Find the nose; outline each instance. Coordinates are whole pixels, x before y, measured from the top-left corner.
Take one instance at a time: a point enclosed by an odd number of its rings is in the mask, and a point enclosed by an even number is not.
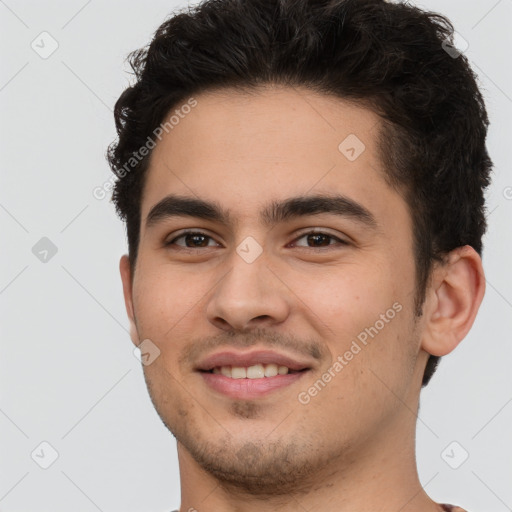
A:
[[[229,268],[220,279],[211,296],[206,309],[208,320],[217,327],[226,330],[241,330],[274,326],[283,323],[290,314],[291,293],[284,283],[278,278],[275,272],[268,266],[268,262],[264,251],[255,261],[249,262],[245,261],[238,253],[234,252],[228,263]]]

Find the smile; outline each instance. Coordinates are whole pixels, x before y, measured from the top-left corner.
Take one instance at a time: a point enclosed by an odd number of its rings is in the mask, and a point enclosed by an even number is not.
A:
[[[219,374],[232,379],[257,379],[273,377],[280,375],[285,375],[289,373],[296,373],[296,370],[291,370],[286,366],[271,363],[269,364],[256,364],[248,367],[234,366],[220,366],[214,367],[210,372],[214,374]]]

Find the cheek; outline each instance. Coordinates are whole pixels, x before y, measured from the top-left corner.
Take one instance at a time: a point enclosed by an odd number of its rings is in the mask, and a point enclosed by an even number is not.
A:
[[[153,264],[144,266],[134,281],[134,306],[140,335],[153,340],[165,342],[174,339],[178,340],[190,334],[190,326],[184,330],[185,326],[196,313],[195,309],[199,307],[205,294],[210,287],[205,284],[205,280],[196,275],[190,274],[181,270],[171,269],[170,266]]]
[[[311,317],[313,313],[319,317],[325,325],[327,333],[331,331],[338,334],[342,333],[355,335],[366,327],[373,325],[396,301],[400,301],[401,296],[391,276],[390,269],[372,264],[362,264],[357,264],[332,266],[321,270],[312,271],[308,274],[304,272],[299,276],[288,274],[288,280],[293,283],[293,291],[301,300],[296,301],[297,307],[302,308],[305,314]]]
[[[301,308],[299,314],[316,324],[332,356],[328,366],[340,356],[344,359],[344,373],[350,386],[357,386],[361,381],[375,382],[376,378],[369,370],[375,368],[376,374],[383,369],[387,380],[393,380],[393,371],[400,371],[401,365],[409,365],[411,340],[409,338],[411,312],[409,302],[411,301],[409,284],[396,278],[391,265],[386,266],[374,264],[355,265],[328,269],[324,272],[308,275],[302,274],[301,279],[296,281],[293,291],[305,302],[296,301],[297,307]]]

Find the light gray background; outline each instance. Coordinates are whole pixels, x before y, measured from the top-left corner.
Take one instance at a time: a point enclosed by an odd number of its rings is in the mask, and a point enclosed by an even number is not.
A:
[[[91,191],[111,177],[103,154],[115,135],[111,109],[130,78],[123,60],[128,52],[149,42],[155,29],[175,7],[187,5],[182,1],[37,1],[0,0],[1,67],[0,72],[0,155],[1,163],[0,212],[3,246],[0,264],[1,345],[0,374],[0,511],[9,512],[169,511],[179,505],[179,484],[175,440],[160,421],[148,397],[140,364],[133,354],[123,300],[117,260],[125,250],[124,228],[108,200],[95,200]],[[416,4],[446,14],[469,45],[466,53],[480,77],[491,121],[488,146],[495,165],[494,183],[488,193],[489,231],[485,238],[484,266],[487,278],[487,292],[474,328],[454,353],[444,358],[430,385],[423,391],[417,433],[417,456],[421,482],[434,500],[458,504],[473,512],[504,512],[512,509],[512,388],[510,363],[512,359],[512,283],[511,258],[512,177],[509,154],[512,138],[512,111],[511,40],[512,0],[429,0]],[[45,263],[39,260],[31,250],[42,237],[48,237],[59,251]],[[32,41],[48,50],[51,42],[40,33],[46,30],[58,43],[58,49],[45,60],[31,48]],[[42,469],[30,456],[42,463],[50,461],[51,452],[41,442],[49,442],[60,455],[48,469]],[[446,464],[462,457],[465,449],[470,457],[456,470]]]

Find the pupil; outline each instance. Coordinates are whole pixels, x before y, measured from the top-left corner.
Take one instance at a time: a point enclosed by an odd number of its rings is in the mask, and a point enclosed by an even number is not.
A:
[[[199,234],[191,234],[187,235],[187,242],[191,240],[191,239],[196,240],[193,242],[193,247],[204,247],[205,245],[204,243],[202,244],[196,244],[195,241],[197,241],[197,239],[202,238],[203,240],[203,242],[206,241],[206,236]],[[207,241],[206,244],[207,246]]]
[[[322,244],[322,246],[327,245],[329,245],[328,240],[329,237],[327,235],[321,234],[312,234],[308,236],[308,241],[312,241],[310,240],[313,239],[317,240],[323,238],[325,242],[326,240],[327,242],[327,244]]]

